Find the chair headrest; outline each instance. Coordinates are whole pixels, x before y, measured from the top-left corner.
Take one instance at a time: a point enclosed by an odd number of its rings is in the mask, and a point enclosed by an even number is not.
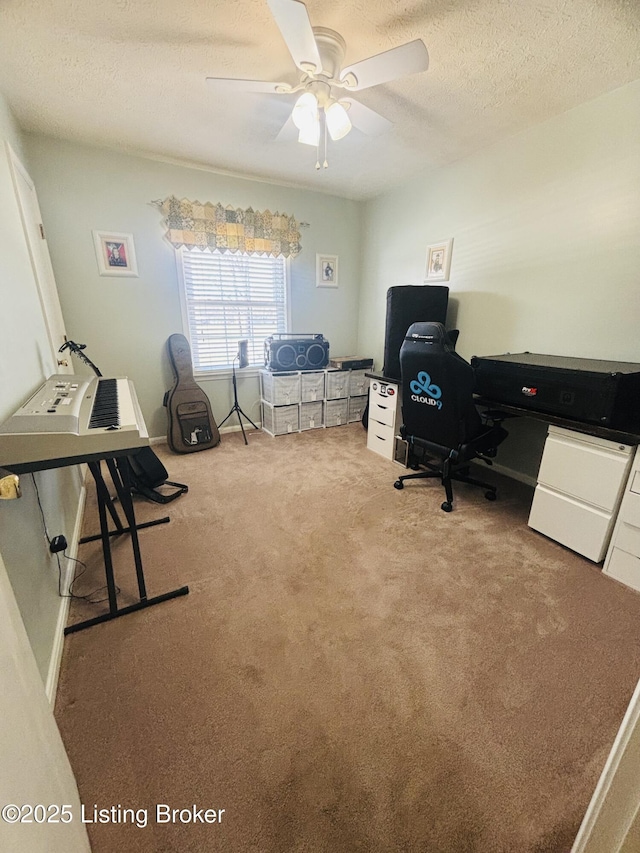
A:
[[[431,344],[436,348],[448,349],[453,349],[452,343],[443,324],[436,322],[418,322],[411,325],[407,331],[405,338],[406,341],[419,341],[428,345]]]

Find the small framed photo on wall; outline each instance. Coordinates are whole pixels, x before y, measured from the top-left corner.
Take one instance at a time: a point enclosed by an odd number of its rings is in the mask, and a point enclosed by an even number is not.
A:
[[[338,256],[322,254],[316,254],[316,287],[327,287],[338,288]]]
[[[99,273],[102,276],[124,276],[137,277],[138,273],[133,238],[132,234],[116,232],[107,232],[93,231],[94,242]]]
[[[427,257],[425,281],[448,281],[449,279],[451,261],[453,238],[448,240],[427,246]]]

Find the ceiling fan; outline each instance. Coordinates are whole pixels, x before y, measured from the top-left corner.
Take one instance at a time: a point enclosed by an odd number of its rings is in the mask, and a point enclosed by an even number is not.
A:
[[[328,166],[326,157],[327,133],[335,142],[347,135],[353,126],[370,135],[378,135],[391,127],[391,122],[359,101],[347,96],[351,92],[357,92],[411,74],[427,70],[429,61],[427,48],[420,38],[342,68],[347,45],[341,35],[334,31],[323,27],[312,27],[305,4],[299,0],[267,0],[271,12],[297,67],[301,73],[297,84],[229,78],[208,77],[207,82],[238,92],[291,95],[300,92],[289,118],[278,136],[284,139],[294,127],[298,130],[298,142],[315,146],[319,152],[315,168],[320,169],[319,154],[322,134],[324,130],[324,168]]]

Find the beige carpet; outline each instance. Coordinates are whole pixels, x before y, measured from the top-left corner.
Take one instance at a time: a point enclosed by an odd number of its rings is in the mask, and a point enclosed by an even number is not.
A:
[[[172,478],[190,484],[190,492],[166,509],[137,499],[139,521],[170,513],[172,523],[140,532],[150,596],[189,583],[189,595],[67,637],[55,712],[86,807],[149,809],[149,825],[89,825],[93,851],[316,853],[420,851],[431,853],[564,853],[569,850],[640,673],[640,595],[602,575],[598,567],[526,527],[531,490],[488,472],[501,486],[499,501],[487,503],[480,490],[458,485],[455,512],[441,513],[442,490],[435,481],[391,487],[401,468],[366,450],[360,424],[276,438],[253,432],[246,448],[239,434],[225,435],[219,448],[183,457],[159,450]],[[155,805],[225,809],[221,824],[155,824]],[[129,543],[125,538],[115,545],[121,605],[134,601]],[[75,591],[88,591],[104,582],[98,547],[88,544],[79,551],[90,567]],[[93,615],[102,608],[74,602],[70,621]],[[90,502],[84,531],[98,530],[94,504]]]

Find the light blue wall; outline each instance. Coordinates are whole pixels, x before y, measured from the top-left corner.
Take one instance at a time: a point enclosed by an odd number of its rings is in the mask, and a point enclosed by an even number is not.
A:
[[[332,355],[348,355],[355,350],[357,332],[360,246],[360,204],[323,194],[239,178],[28,134],[26,144],[43,214],[69,337],[88,346],[87,352],[105,374],[128,375],[133,379],[151,436],[166,435],[166,414],[162,406],[163,394],[173,383],[165,350],[168,336],[182,330],[175,251],[165,239],[161,212],[149,202],[170,196],[234,206],[284,212],[310,225],[301,230],[303,251],[290,261],[292,331],[322,333],[329,339]],[[133,233],[140,278],[101,277],[98,273],[91,229]],[[216,421],[222,420],[231,406],[231,385],[228,377],[199,382],[209,395]],[[339,255],[339,289],[315,288],[316,252]],[[239,375],[241,406],[255,420],[260,420],[258,378]]]
[[[640,362],[640,81],[636,81],[447,167],[419,176],[366,204],[363,231],[363,257],[358,348],[381,359],[384,342],[385,293],[390,285],[423,284],[427,244],[454,237],[450,281],[450,325],[460,329],[458,349],[464,357],[522,351]],[[511,436],[500,452],[501,463],[534,478],[544,437],[543,426],[509,421]]]

